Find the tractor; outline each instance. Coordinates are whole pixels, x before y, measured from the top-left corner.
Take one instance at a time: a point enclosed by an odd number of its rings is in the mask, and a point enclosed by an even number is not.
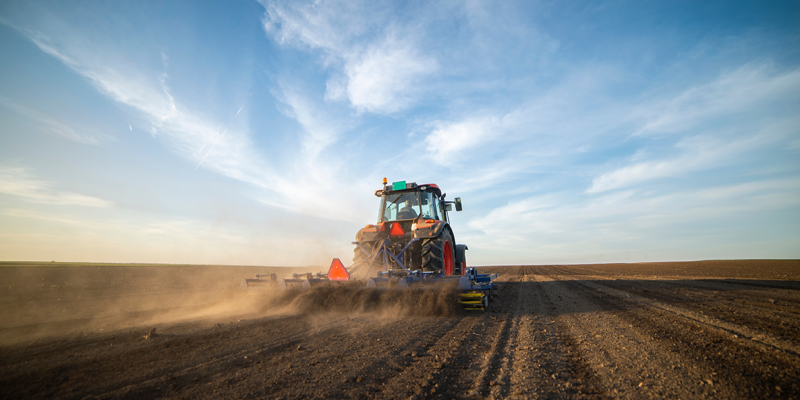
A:
[[[369,270],[379,265],[396,276],[402,276],[412,271],[419,271],[436,276],[463,275],[466,271],[466,245],[457,243],[447,215],[455,207],[456,212],[462,210],[461,198],[456,198],[452,201],[445,201],[446,196],[436,184],[419,184],[403,181],[395,182],[389,185],[384,177],[383,188],[375,191],[375,195],[381,199],[377,224],[371,224],[357,231],[353,261],[353,266],[361,269],[365,264]]]
[[[367,279],[366,289],[400,289],[413,286],[434,288],[438,285],[455,285],[460,291],[458,301],[468,310],[485,310],[496,288],[493,282],[498,274],[486,274],[466,265],[466,244],[457,244],[449,221],[448,212],[463,210],[461,200],[445,201],[446,196],[436,184],[419,184],[400,181],[389,185],[384,177],[383,188],[374,192],[381,199],[377,224],[368,225],[357,232],[352,266],[345,267],[339,258],[334,258],[327,273],[316,273],[294,274],[292,278],[277,280],[275,274],[257,274],[255,278],[245,278],[239,286],[244,289],[256,288],[309,289],[322,285],[338,285],[359,280],[350,274],[358,272]]]

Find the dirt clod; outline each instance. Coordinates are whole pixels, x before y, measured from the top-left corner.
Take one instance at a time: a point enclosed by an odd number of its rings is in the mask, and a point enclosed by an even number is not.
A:
[[[144,337],[146,339],[150,339],[155,337],[159,335],[156,334],[156,328],[152,328]]]

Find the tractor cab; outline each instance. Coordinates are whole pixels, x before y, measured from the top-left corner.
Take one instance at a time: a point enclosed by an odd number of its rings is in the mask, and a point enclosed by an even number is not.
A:
[[[378,223],[397,221],[407,221],[421,219],[448,221],[447,216],[448,208],[438,187],[434,184],[418,185],[413,183],[397,182],[401,185],[386,186],[383,190],[376,191],[376,195],[381,197],[381,202]]]

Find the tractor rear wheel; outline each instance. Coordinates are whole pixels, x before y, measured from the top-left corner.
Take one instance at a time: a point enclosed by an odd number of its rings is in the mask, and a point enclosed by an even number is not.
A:
[[[370,256],[364,252],[359,245],[356,245],[354,249],[353,264],[355,266],[364,263],[367,259]],[[367,251],[371,253],[374,248],[374,243],[360,243],[364,248]]]
[[[353,263],[351,270],[355,279],[366,279],[374,276],[376,271],[373,270],[373,266],[376,264],[380,265],[380,261],[373,260],[373,262],[368,265],[367,260],[371,254],[375,250],[376,243],[372,242],[361,242],[361,247],[357,245],[354,247]],[[369,254],[365,253],[361,248],[362,246]]]
[[[444,229],[438,237],[426,240],[422,245],[421,254],[423,270],[436,272],[445,275],[453,275],[455,267],[455,256],[454,252],[455,248],[452,237],[448,230]]]

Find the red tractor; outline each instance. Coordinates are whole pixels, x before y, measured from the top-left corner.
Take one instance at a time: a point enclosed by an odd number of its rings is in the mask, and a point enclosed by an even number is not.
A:
[[[402,181],[388,185],[385,177],[382,189],[376,191],[375,195],[381,199],[378,222],[374,225],[368,225],[357,232],[353,259],[354,267],[360,269],[365,265],[368,270],[378,266],[396,276],[402,276],[413,272],[441,276],[462,275],[466,270],[465,244],[456,244],[454,233],[450,225],[448,215],[454,204],[456,211],[462,211],[461,198],[456,198],[452,201],[445,201],[445,195],[436,184],[419,184]]]

